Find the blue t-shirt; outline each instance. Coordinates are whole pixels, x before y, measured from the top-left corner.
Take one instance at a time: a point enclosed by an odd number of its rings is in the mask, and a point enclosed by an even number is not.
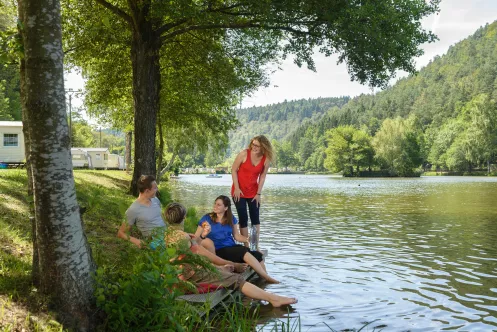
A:
[[[199,221],[198,226],[201,226],[204,221],[206,221],[210,224],[211,228],[211,232],[206,236],[213,241],[216,250],[227,247],[231,247],[236,245],[233,235],[232,230],[232,226],[226,225],[216,222],[212,220],[209,214],[205,214]],[[233,215],[233,223],[235,226],[238,222],[237,220]]]

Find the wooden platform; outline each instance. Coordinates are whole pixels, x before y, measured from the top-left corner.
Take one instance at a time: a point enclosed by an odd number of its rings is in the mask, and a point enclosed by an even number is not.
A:
[[[223,288],[216,291],[202,294],[189,294],[178,297],[179,300],[184,300],[189,302],[193,304],[203,304],[210,303],[210,308],[212,309],[220,303],[224,301],[237,291],[229,289]],[[257,275],[255,271],[252,268],[248,267],[247,270],[242,273],[243,278],[248,281]],[[268,250],[261,250],[265,258],[268,254]],[[202,317],[206,312],[201,312]]]

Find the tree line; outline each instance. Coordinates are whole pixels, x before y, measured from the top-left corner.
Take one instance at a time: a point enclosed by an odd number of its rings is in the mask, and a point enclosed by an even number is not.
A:
[[[406,175],[418,173],[422,170],[472,172],[475,168],[490,171],[490,164],[495,163],[497,154],[497,108],[496,104],[497,92],[497,22],[479,28],[473,35],[451,47],[445,55],[436,57],[418,73],[402,79],[392,86],[374,95],[366,94],[354,98],[343,106],[330,109],[318,120],[304,123],[289,135],[288,139],[279,140],[281,165],[296,167],[306,171],[342,171],[346,174],[356,175],[363,171],[380,170],[391,174]]]

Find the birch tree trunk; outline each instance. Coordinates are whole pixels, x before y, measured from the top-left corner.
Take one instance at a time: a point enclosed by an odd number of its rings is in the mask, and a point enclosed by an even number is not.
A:
[[[91,318],[93,307],[93,275],[95,268],[88,243],[85,236],[77,202],[71,162],[70,144],[65,104],[63,72],[63,56],[61,40],[60,3],[56,0],[20,0],[18,8],[22,26],[25,64],[23,98],[23,111],[26,115],[30,140],[30,157],[32,168],[36,226],[35,233],[39,273],[39,290],[48,296],[55,306],[60,321],[68,328],[85,331],[93,329]]]

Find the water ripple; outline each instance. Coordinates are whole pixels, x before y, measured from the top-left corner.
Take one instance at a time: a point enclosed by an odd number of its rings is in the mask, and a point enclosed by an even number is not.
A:
[[[336,330],[358,329],[368,322],[375,322],[367,328],[381,327],[383,331],[486,331],[497,330],[497,289],[495,285],[497,274],[497,249],[494,242],[497,237],[497,207],[493,199],[497,186],[497,178],[441,177],[410,179],[348,179],[325,176],[267,176],[261,211],[261,246],[269,250],[267,265],[270,274],[281,280],[281,284],[264,286],[269,291],[299,297],[299,302],[289,311],[262,306],[261,326],[270,319],[300,319],[303,331],[330,331],[326,324]],[[173,197],[189,206],[195,205],[201,213],[208,212],[216,195],[228,193],[232,181],[225,175],[220,182],[200,176],[182,176],[173,186]]]

